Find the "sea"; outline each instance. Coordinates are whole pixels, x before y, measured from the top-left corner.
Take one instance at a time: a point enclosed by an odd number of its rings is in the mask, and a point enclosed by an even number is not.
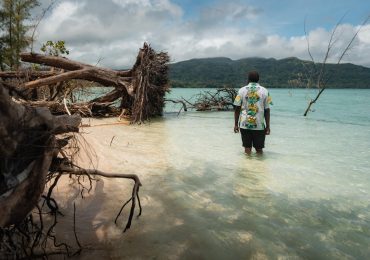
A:
[[[112,259],[370,259],[370,89],[326,89],[306,117],[303,114],[309,102],[318,92],[314,89],[269,89],[273,102],[271,113],[271,134],[267,137],[263,156],[244,154],[240,135],[233,132],[233,111],[183,112],[179,104],[167,103],[163,117],[152,120],[146,124],[125,126],[108,130],[106,145],[138,156],[135,160],[127,159],[119,167],[123,172],[136,174],[143,178],[143,186],[140,191],[143,213],[139,218],[135,218],[130,229],[114,238],[107,235],[103,240],[110,250],[104,254]],[[174,99],[181,98],[192,99],[197,94],[210,89],[173,89],[166,97]],[[104,195],[120,199],[120,190],[111,188]],[[115,131],[123,131],[128,141],[121,137],[109,142]],[[111,217],[115,217],[122,201],[118,200]]]

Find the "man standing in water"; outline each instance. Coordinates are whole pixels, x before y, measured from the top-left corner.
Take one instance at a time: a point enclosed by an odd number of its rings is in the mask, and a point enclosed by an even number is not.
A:
[[[257,71],[251,71],[248,75],[248,85],[243,87],[239,90],[234,102],[235,109],[234,118],[235,119],[234,132],[238,133],[240,129],[243,146],[246,154],[250,155],[252,150],[252,145],[256,150],[256,154],[262,154],[265,141],[265,136],[270,134],[270,104],[272,104],[269,94],[266,88],[258,84],[259,79],[259,75]]]

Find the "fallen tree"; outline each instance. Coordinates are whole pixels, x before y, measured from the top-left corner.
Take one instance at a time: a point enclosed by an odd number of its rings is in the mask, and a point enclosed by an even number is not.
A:
[[[22,53],[20,56],[22,61],[33,63],[55,68],[49,71],[39,71],[29,70],[21,72],[0,72],[0,76],[5,82],[5,86],[10,90],[12,95],[20,99],[23,104],[27,103],[32,106],[37,106],[41,104],[32,102],[47,101],[51,103],[43,103],[43,106],[49,106],[53,114],[67,113],[63,99],[68,97],[75,86],[70,86],[66,88],[61,87],[60,85],[72,80],[82,80],[90,82],[94,82],[105,87],[113,87],[114,89],[107,94],[86,102],[76,103],[71,100],[67,101],[71,106],[70,112],[75,113],[79,112],[86,116],[115,116],[124,114],[130,118],[131,122],[136,123],[140,123],[153,117],[162,115],[163,111],[165,93],[169,90],[168,79],[168,66],[169,58],[167,54],[163,52],[157,53],[145,42],[143,48],[140,49],[135,63],[131,70],[116,70],[98,67],[70,60],[63,57],[30,53]],[[40,98],[35,92],[39,89],[53,86],[53,90],[56,84],[60,84],[54,94],[49,93],[47,98]],[[121,99],[119,109],[111,108]],[[61,98],[55,100],[56,95]]]
[[[131,122],[142,122],[163,113],[164,95],[168,89],[167,68],[168,56],[165,52],[157,54],[145,43],[132,69],[123,71],[100,68],[62,58],[36,54],[22,54],[22,60],[54,67],[49,71],[38,71],[28,70],[16,72],[1,72],[0,76],[3,81],[0,85],[0,235],[0,256],[8,259],[43,257],[53,254],[65,254],[69,256],[80,252],[81,248],[74,226],[76,250],[69,243],[59,242],[53,232],[58,217],[63,214],[58,206],[58,202],[53,198],[53,191],[62,175],[66,175],[77,180],[82,195],[84,190],[90,191],[96,177],[107,178],[122,178],[134,180],[131,196],[122,206],[115,219],[116,224],[126,204],[131,206],[124,231],[130,228],[136,207],[141,215],[141,206],[139,196],[140,181],[137,175],[129,174],[107,173],[94,169],[83,169],[73,162],[73,155],[79,148],[75,139],[81,123],[81,116],[95,116],[116,115],[126,113],[130,116]],[[85,102],[75,103],[71,97],[67,103],[68,96],[74,87],[66,84],[72,80],[94,81],[102,86],[114,87],[109,93]],[[45,88],[54,88],[54,93],[49,92],[46,99],[41,99],[36,91]],[[81,179],[88,178],[90,187],[86,187]],[[51,217],[51,223],[46,224],[45,216]],[[121,98],[120,106],[116,105]]]
[[[21,53],[21,60],[50,67],[49,71],[40,71],[29,69],[13,72],[1,72],[0,95],[0,246],[0,256],[9,259],[43,257],[53,254],[65,254],[69,256],[80,252],[81,248],[74,226],[76,250],[69,243],[59,242],[53,232],[58,216],[63,215],[58,206],[58,202],[53,198],[53,191],[63,174],[75,179],[81,190],[81,197],[84,190],[90,191],[96,177],[107,178],[122,178],[134,180],[131,196],[122,206],[115,219],[116,224],[126,204],[131,206],[124,231],[130,228],[137,204],[141,215],[139,193],[140,181],[137,175],[129,174],[107,173],[94,169],[84,169],[75,164],[72,157],[79,149],[75,136],[81,123],[81,116],[100,116],[125,114],[129,116],[132,122],[140,123],[162,113],[164,105],[164,94],[168,91],[167,64],[169,60],[167,53],[156,53],[148,44],[144,44],[139,53],[132,69],[123,71],[101,68],[59,57],[30,53]],[[74,102],[73,91],[77,84],[76,80],[82,80],[113,88],[110,92],[85,102]],[[46,224],[45,216],[51,216],[51,223]],[[87,178],[90,187],[85,186],[82,178]]]

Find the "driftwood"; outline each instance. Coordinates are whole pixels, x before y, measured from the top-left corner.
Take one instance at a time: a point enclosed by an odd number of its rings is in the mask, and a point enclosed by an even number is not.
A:
[[[195,101],[192,101],[188,99],[182,98],[178,100],[174,100],[168,99],[166,100],[175,103],[181,103],[182,105],[181,110],[187,111],[187,109],[193,109],[197,111],[228,111],[233,109],[233,103],[235,98],[237,94],[237,90],[233,88],[229,87],[223,87],[216,89],[216,91],[208,91],[202,92],[198,94],[194,97]]]
[[[45,55],[33,53],[22,53],[20,56],[23,62],[35,63],[45,66],[56,68],[50,71],[38,71],[28,70],[21,72],[0,72],[0,76],[5,82],[6,87],[15,95],[32,106],[37,106],[38,103],[32,105],[32,102],[46,101],[35,93],[38,89],[53,86],[73,80],[82,80],[96,83],[102,86],[115,88],[107,94],[89,101],[76,104],[70,99],[68,103],[74,108],[70,112],[79,112],[86,116],[116,116],[122,113],[128,114],[132,122],[136,123],[140,123],[153,117],[162,115],[164,104],[164,97],[169,88],[168,79],[168,67],[169,57],[165,52],[156,53],[146,42],[139,52],[135,63],[131,70],[116,70],[98,67],[70,60],[64,57]],[[51,113],[56,114],[64,113],[60,108],[63,104],[63,98],[67,98],[70,96],[72,87],[62,88],[59,86],[58,90],[50,91],[50,97],[47,101],[55,101],[51,104]],[[120,111],[116,109],[112,109],[112,105],[118,107],[118,103]],[[59,100],[55,100],[59,93]],[[121,102],[116,103],[121,98]],[[94,107],[100,109],[91,109]]]
[[[139,204],[139,216],[142,212],[138,194],[141,184],[138,176],[130,174],[111,174],[92,169],[83,169],[73,164],[71,158],[67,156],[64,147],[71,149],[68,144],[74,137],[68,133],[78,133],[81,117],[77,115],[70,115],[53,116],[48,108],[27,106],[13,101],[4,87],[0,85],[0,213],[0,256],[11,259],[41,257],[49,254],[62,253],[71,256],[71,247],[66,243],[58,243],[53,231],[57,221],[57,216],[62,214],[57,203],[52,197],[52,193],[62,175],[67,173],[71,178],[76,178],[81,186],[80,177],[87,177],[91,182],[94,176],[100,176],[106,178],[126,178],[134,180],[132,195],[123,205],[116,217],[115,223],[123,208],[131,201],[131,207],[125,230],[130,228],[136,206],[136,200]],[[47,213],[52,216],[53,222],[47,227],[42,217]],[[76,253],[82,249],[75,232],[76,243],[79,248]],[[49,189],[45,192],[45,185],[48,181],[50,184]],[[53,252],[46,251],[51,248],[57,250]],[[31,213],[35,208],[37,215]],[[33,220],[35,215],[37,220]]]

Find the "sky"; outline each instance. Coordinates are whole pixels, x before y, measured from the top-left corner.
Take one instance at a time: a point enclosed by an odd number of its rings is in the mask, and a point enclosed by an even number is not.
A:
[[[250,57],[259,57],[280,59],[290,57],[296,57],[310,61],[307,45],[308,40],[313,59],[318,62],[323,61],[333,29],[341,21],[333,38],[334,42],[328,61],[336,64],[341,54],[359,28],[361,29],[354,43],[344,57],[342,63],[347,62],[370,67],[370,22],[360,26],[370,14],[370,0],[231,0],[225,1],[211,0],[63,0],[40,0],[41,6],[33,11],[36,17],[53,2],[52,8],[48,11],[37,27],[35,51],[39,50],[41,44],[49,40],[55,41],[64,40],[70,52],[68,58],[91,64],[119,69],[132,67],[139,49],[146,41],[157,51],[165,51],[169,53],[172,63],[195,58],[216,57],[227,57],[235,60]]]

